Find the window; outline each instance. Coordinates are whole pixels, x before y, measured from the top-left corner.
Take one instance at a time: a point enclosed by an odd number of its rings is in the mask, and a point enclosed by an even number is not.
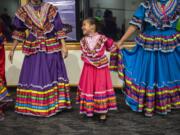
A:
[[[20,6],[20,1],[18,0],[3,0],[3,3],[1,0],[0,9],[0,16],[1,22],[3,22],[4,33],[6,37],[7,41],[12,41],[11,34],[13,30],[13,28],[11,24],[14,14],[19,6]]]
[[[102,30],[106,35],[111,37],[116,40],[117,40],[124,34],[126,29],[127,29],[129,22],[132,16],[139,4],[142,0],[80,0],[80,20],[82,20],[86,17],[88,16],[91,17],[95,17],[103,23],[104,27]],[[131,39],[132,40],[134,37],[131,38]]]
[[[48,2],[56,6],[57,7],[58,7],[59,12],[63,23],[64,23],[65,28],[68,27],[72,27],[69,29],[71,29],[70,31],[72,32],[68,33],[68,39],[66,40],[72,41],[76,41],[77,39],[77,33],[76,28],[77,30],[76,19],[76,15],[77,17],[76,10],[76,0],[45,0],[43,1]]]
[[[81,27],[82,20],[87,17],[94,17],[98,19],[101,23],[102,25],[102,32],[108,36],[109,36],[116,40],[120,39],[120,37],[124,34],[126,29],[127,29],[129,21],[139,4],[142,0],[44,0],[45,2],[49,2],[53,4],[59,8],[59,10],[62,20],[66,27],[67,25],[72,26],[72,31],[67,35],[69,36],[68,40],[71,41],[78,41],[80,40],[82,36]],[[6,28],[6,34],[8,41],[12,41],[11,37],[12,27],[10,24],[15,12],[20,5],[22,1],[25,3],[28,0],[3,0],[0,5],[0,12],[1,18],[5,16],[6,19],[3,18],[3,19],[8,27],[4,27]],[[132,41],[134,38],[133,36],[130,40]],[[11,20],[9,21],[6,20]]]

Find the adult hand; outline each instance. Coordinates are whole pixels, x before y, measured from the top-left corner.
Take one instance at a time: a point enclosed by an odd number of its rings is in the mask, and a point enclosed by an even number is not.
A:
[[[122,41],[121,40],[116,43],[116,44],[119,50],[120,48],[120,50],[126,47],[124,46]]]
[[[9,60],[11,63],[12,64],[13,63],[14,51],[10,51],[9,55],[8,56]]]
[[[68,50],[66,46],[64,44],[62,47],[62,53],[64,58],[67,58],[68,56]]]

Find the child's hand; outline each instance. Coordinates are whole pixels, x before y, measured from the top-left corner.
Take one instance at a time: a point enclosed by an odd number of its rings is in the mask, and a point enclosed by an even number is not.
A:
[[[64,58],[67,58],[68,56],[68,50],[66,46],[64,44],[62,47],[62,53]]]

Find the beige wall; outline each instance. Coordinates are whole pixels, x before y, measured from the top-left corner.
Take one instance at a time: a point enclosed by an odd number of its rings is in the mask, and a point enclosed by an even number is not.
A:
[[[65,61],[68,73],[69,78],[70,80],[70,84],[73,85],[77,85],[78,83],[81,72],[82,66],[83,68],[83,63],[80,58],[80,56],[81,52],[78,50],[72,50],[70,51],[69,52],[69,56]],[[14,61],[12,65],[8,60],[7,56],[9,52],[10,51],[6,51],[6,71],[7,83],[10,87],[11,86],[17,85],[21,68],[24,56],[20,50],[15,52]],[[120,82],[116,74],[112,73],[113,83],[115,87],[120,87],[122,86],[122,82]],[[28,76],[28,73],[27,74]]]

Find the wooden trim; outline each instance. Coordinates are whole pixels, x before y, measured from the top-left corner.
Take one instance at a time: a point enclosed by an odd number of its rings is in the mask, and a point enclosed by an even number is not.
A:
[[[70,43],[66,43],[69,50],[80,50],[80,44],[77,42],[74,42]],[[13,43],[6,43],[5,46],[6,50],[9,51],[10,51],[13,45],[11,44]],[[22,50],[22,43],[19,43],[19,44],[16,49],[17,50]]]
[[[67,42],[66,45],[67,43],[67,48],[70,50],[80,50],[80,43],[78,42]],[[125,44],[126,48],[130,48],[135,46],[135,43],[133,42],[126,42]],[[5,46],[6,50],[9,51],[10,51],[12,47],[12,43],[6,43]],[[16,50],[22,50],[22,43],[21,43],[17,46]]]
[[[21,0],[21,6],[27,4],[27,0]]]

